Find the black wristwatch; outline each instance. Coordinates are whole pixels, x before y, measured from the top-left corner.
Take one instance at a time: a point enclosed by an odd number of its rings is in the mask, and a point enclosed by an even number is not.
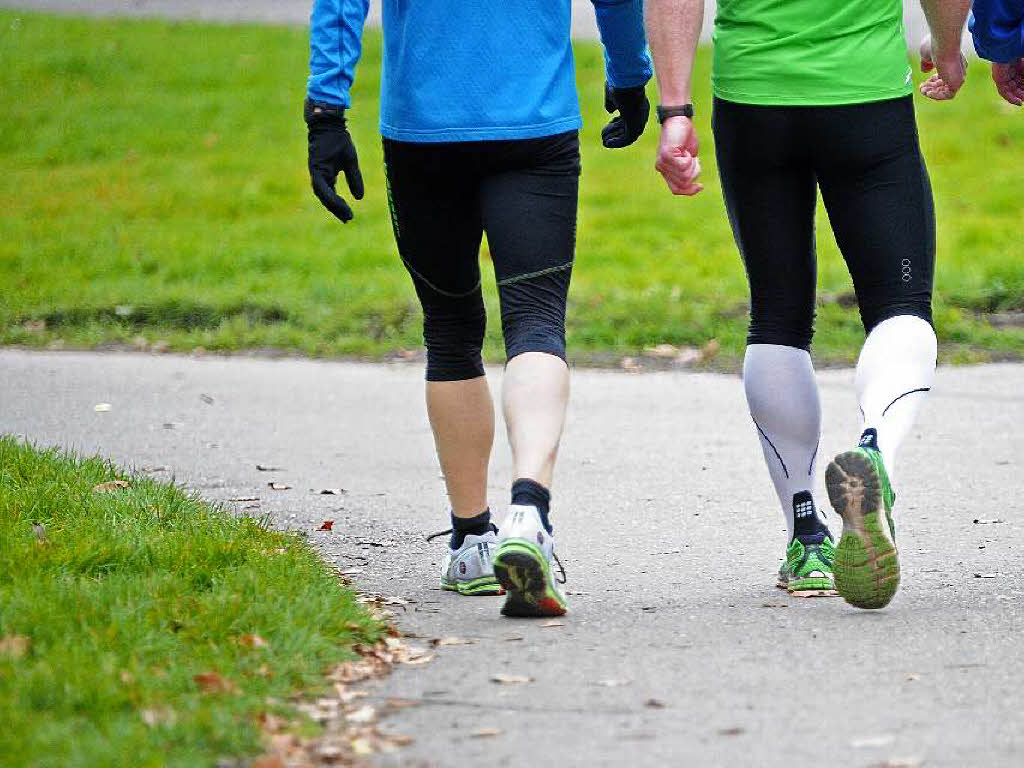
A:
[[[681,116],[691,118],[694,116],[694,109],[692,104],[685,104],[676,106],[657,106],[656,111],[657,122],[662,125],[666,119],[673,117]]]

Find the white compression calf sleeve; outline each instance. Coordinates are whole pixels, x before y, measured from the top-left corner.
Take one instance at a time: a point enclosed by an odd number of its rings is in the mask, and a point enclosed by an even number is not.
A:
[[[810,355],[806,350],[787,346],[766,344],[752,344],[747,347],[743,371],[744,386],[750,412],[758,432],[767,465],[786,519],[790,540],[794,535],[793,496],[801,491],[812,492],[821,430],[821,410],[818,390]]]
[[[878,445],[891,480],[893,476],[896,452],[913,425],[921,405],[934,380],[937,351],[937,340],[932,326],[922,318],[911,315],[899,315],[880,322],[868,335],[859,358],[856,373],[856,387],[865,429],[876,429]]]

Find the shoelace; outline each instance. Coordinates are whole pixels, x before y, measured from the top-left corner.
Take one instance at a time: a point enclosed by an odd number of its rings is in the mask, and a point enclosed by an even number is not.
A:
[[[559,569],[560,577],[556,576],[556,583],[563,584],[567,583],[567,575],[563,564],[554,551],[552,551],[552,556]],[[450,535],[454,532],[452,528],[447,529],[447,530],[428,535],[425,540],[428,542],[440,537]]]

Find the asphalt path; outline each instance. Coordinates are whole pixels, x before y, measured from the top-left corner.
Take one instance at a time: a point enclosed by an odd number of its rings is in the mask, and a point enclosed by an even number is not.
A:
[[[447,526],[443,494],[424,411],[420,365],[4,350],[0,352],[0,431],[110,457],[159,478],[173,479],[241,514],[268,515],[275,526],[303,532],[328,561],[351,573],[362,590],[408,601],[395,609],[400,629],[427,638],[458,636],[474,643],[441,648],[431,664],[402,668],[370,688],[375,700],[396,696],[420,702],[386,720],[386,728],[414,737],[412,746],[380,761],[384,765],[891,766],[999,767],[1024,765],[1024,521],[1020,499],[1024,497],[1024,365],[943,368],[899,467],[898,537],[904,570],[903,588],[887,610],[859,612],[837,598],[796,600],[773,587],[786,536],[736,376],[710,374],[574,371],[571,409],[556,482],[552,516],[559,551],[568,570],[570,611],[558,626],[499,617],[501,598],[466,598],[438,590],[443,541],[425,542],[426,535]],[[826,419],[821,453],[827,456],[852,446],[858,427],[851,371],[820,374]],[[491,503],[498,511],[507,498],[510,469],[508,452],[499,440],[492,471]],[[531,683],[498,684],[494,674],[527,676]],[[316,531],[329,518],[333,531]]]

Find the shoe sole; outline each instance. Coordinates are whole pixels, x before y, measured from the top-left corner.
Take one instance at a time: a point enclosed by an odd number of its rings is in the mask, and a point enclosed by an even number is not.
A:
[[[797,580],[791,583],[778,579],[776,586],[781,589],[786,590],[789,595],[802,598],[821,597],[832,597],[840,595],[830,580],[813,578],[815,579]]]
[[[441,586],[442,590],[455,592],[459,594],[467,596],[489,596],[504,595],[505,593],[501,586],[495,578],[491,577],[482,577],[474,580],[458,582],[448,582],[442,581]]]
[[[501,542],[493,559],[494,573],[500,585],[506,592],[506,599],[501,611],[502,615],[513,617],[547,617],[564,615],[567,609],[564,600],[551,585],[550,565],[538,546],[525,539],[508,539]]]
[[[900,581],[900,569],[897,550],[888,533],[888,520],[884,510],[879,477],[871,461],[857,450],[838,455],[828,466],[826,472],[826,485],[832,506],[843,519],[844,530],[835,554],[834,569],[835,586],[839,594],[850,604],[863,609],[885,608],[897,592]]]

